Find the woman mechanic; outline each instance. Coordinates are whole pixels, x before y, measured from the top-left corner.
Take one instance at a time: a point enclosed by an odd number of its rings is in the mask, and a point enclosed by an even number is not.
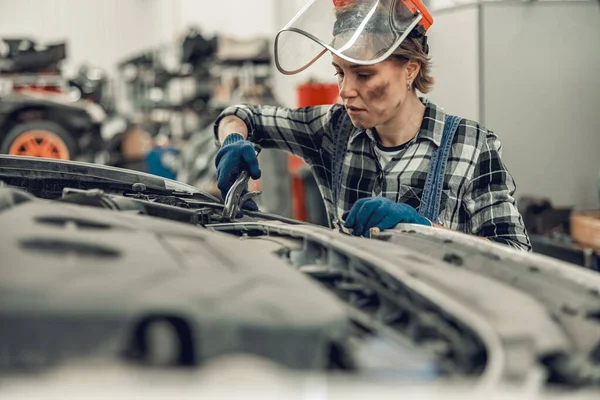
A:
[[[269,106],[241,105],[227,108],[215,122],[215,134],[221,144],[216,160],[218,187],[224,197],[242,170],[247,170],[253,180],[261,176],[253,143],[266,148],[278,148],[300,156],[309,164],[315,176],[332,225],[358,236],[368,236],[370,228],[389,229],[400,223],[420,224],[455,230],[478,236],[530,252],[530,241],[514,200],[515,183],[501,160],[499,140],[495,134],[473,121],[448,115],[437,105],[417,95],[431,90],[434,81],[431,75],[426,33],[434,20],[420,0],[312,0],[277,36],[275,42],[275,63],[281,73],[294,74],[304,70],[325,53],[330,52],[343,104],[293,109]],[[243,208],[257,209],[255,202],[248,201]]]

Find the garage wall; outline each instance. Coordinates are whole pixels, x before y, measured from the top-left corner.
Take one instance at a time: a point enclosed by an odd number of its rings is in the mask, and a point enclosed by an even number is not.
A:
[[[272,36],[274,29],[275,0],[229,0],[225,2],[216,2],[212,0],[0,0],[0,35],[17,36],[28,36],[42,41],[68,39],[69,44],[68,65],[77,66],[86,61],[101,68],[112,69],[118,61],[140,50],[174,42],[189,25],[199,26],[207,34],[220,33],[243,38],[253,36]]]
[[[473,5],[433,12],[435,22],[428,34],[432,64],[432,75],[437,79],[433,91],[426,96],[450,113],[474,120],[479,121],[481,117],[479,99],[480,90],[479,57],[479,32],[478,7]]]
[[[148,9],[154,29],[150,33],[153,37],[155,43],[168,43],[179,39],[181,34],[190,26],[200,27],[202,33],[211,36],[218,33],[224,35],[242,39],[254,37],[271,37],[275,29],[275,11],[277,0],[229,0],[225,2],[216,2],[212,0],[139,0],[141,8]]]
[[[438,83],[429,97],[451,112],[477,120],[498,134],[503,144],[503,159],[517,182],[517,197],[528,195],[547,197],[556,205],[572,205],[582,208],[598,208],[597,176],[600,165],[600,79],[597,72],[600,68],[599,40],[600,36],[600,11],[597,3],[576,1],[546,1],[530,3],[508,2],[491,2],[473,6],[464,5],[434,12],[435,23],[430,34],[434,71]]]
[[[68,65],[78,65],[85,62],[108,69],[112,68],[116,60],[129,54],[137,49],[151,44],[153,38],[147,34],[148,28],[139,22],[149,19],[148,10],[137,6],[144,2],[137,0],[130,1],[108,0],[1,0],[0,5],[0,35],[11,36],[28,36],[41,41],[68,39]]]
[[[504,159],[515,176],[520,194],[528,193],[549,197],[555,204],[585,207],[598,207],[597,178],[600,167],[600,78],[600,8],[598,2],[559,2],[511,3],[507,2],[486,4],[483,8],[484,37],[483,68],[485,80],[485,123],[502,137],[504,148]]]
[[[280,0],[230,0],[219,2],[212,0],[179,0],[175,2],[171,0],[165,1],[170,4],[179,2],[180,6],[181,26],[185,27],[193,23],[199,23],[207,33],[213,34],[217,32],[221,34],[240,38],[263,37],[271,37],[275,31],[275,12],[276,4],[288,2]]]

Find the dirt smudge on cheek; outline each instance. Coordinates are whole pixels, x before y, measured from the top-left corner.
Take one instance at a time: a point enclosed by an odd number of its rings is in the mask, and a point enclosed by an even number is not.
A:
[[[385,97],[386,94],[388,90],[389,84],[390,83],[384,82],[386,83],[379,84],[368,90],[366,94],[369,101],[375,101],[380,100]]]

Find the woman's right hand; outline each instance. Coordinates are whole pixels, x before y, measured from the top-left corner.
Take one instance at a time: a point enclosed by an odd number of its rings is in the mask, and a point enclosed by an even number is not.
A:
[[[217,172],[217,186],[224,201],[228,192],[236,180],[243,170],[247,171],[252,179],[260,179],[261,173],[259,168],[258,159],[254,147],[251,142],[247,141],[242,135],[234,133],[227,136],[223,142],[221,148],[217,154],[215,161]],[[248,200],[242,208],[253,211],[257,211],[258,207],[253,200]]]

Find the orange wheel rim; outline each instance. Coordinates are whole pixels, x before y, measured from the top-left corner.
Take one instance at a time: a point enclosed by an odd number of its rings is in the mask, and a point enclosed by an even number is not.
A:
[[[70,160],[69,151],[64,141],[52,132],[43,130],[31,130],[23,133],[16,138],[11,145],[9,150],[9,154],[14,155]]]

